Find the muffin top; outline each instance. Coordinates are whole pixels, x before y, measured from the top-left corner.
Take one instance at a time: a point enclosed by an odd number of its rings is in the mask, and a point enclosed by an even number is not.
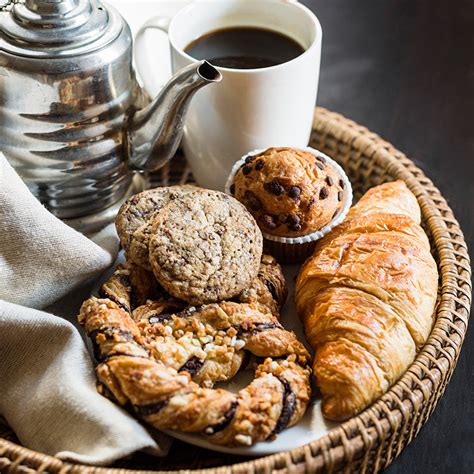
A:
[[[310,152],[293,148],[270,148],[259,154],[247,157],[244,163],[236,173],[230,190],[232,195],[244,204],[256,219],[261,229],[268,234],[285,237],[298,237],[317,231],[329,223],[339,211],[342,205],[344,183],[336,169],[322,156],[317,156]]]

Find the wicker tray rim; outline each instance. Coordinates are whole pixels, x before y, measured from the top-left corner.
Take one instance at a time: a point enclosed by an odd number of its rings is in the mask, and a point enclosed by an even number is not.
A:
[[[127,473],[159,473],[163,474],[180,472],[211,473],[304,472],[332,471],[342,469],[361,472],[376,472],[387,466],[416,435],[433,411],[453,373],[467,328],[471,302],[471,268],[466,244],[460,227],[446,201],[439,191],[420,169],[402,153],[368,129],[336,113],[317,107],[310,146],[317,148],[323,144],[325,152],[331,156],[331,150],[351,154],[351,166],[359,167],[358,173],[371,173],[373,166],[381,166],[390,178],[403,179],[419,201],[425,224],[431,234],[435,249],[438,255],[441,287],[435,325],[426,345],[404,375],[387,393],[361,414],[347,421],[318,440],[294,450],[232,465],[214,468],[180,471],[142,471],[74,465],[29,449],[0,438],[0,473],[4,467],[10,473],[23,472],[122,474]]]

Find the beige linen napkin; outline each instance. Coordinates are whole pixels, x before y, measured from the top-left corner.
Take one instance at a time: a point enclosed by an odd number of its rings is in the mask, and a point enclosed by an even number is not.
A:
[[[168,438],[160,434],[152,437],[146,429],[127,413],[97,393],[93,366],[80,333],[74,325],[81,299],[90,292],[90,287],[77,290],[84,282],[101,273],[115,261],[118,245],[117,235],[110,229],[101,232],[93,242],[69,227],[49,213],[32,195],[4,157],[0,155],[0,413],[13,429],[22,443],[29,448],[65,459],[82,463],[108,464],[137,450],[148,449],[159,455],[166,454],[169,446]],[[31,308],[42,308],[62,297],[54,306],[54,314]],[[70,318],[69,322],[56,314]]]

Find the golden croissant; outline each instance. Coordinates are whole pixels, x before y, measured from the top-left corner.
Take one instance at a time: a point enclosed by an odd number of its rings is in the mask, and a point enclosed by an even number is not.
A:
[[[296,287],[296,301],[298,312],[304,324],[307,340],[315,350],[313,366],[316,383],[322,394],[322,410],[325,417],[334,420],[344,420],[361,411],[389,389],[414,360],[416,353],[427,340],[433,323],[433,314],[437,296],[438,277],[437,266],[431,254],[428,238],[420,226],[420,209],[415,197],[401,180],[380,185],[369,190],[349,212],[346,220],[318,242],[313,255],[305,262],[298,276]]]

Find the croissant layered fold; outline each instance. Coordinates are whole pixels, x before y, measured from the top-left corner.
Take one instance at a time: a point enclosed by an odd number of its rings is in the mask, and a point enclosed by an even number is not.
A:
[[[327,419],[344,420],[359,412],[388,390],[414,360],[416,353],[427,340],[433,323],[433,312],[437,297],[438,275],[436,264],[430,252],[429,240],[420,225],[420,209],[415,197],[401,180],[380,185],[368,191],[350,211],[346,220],[318,242],[314,252],[301,269],[296,286],[296,301],[298,312],[304,324],[307,340],[315,350],[313,368],[316,382],[323,396],[322,409]]]

